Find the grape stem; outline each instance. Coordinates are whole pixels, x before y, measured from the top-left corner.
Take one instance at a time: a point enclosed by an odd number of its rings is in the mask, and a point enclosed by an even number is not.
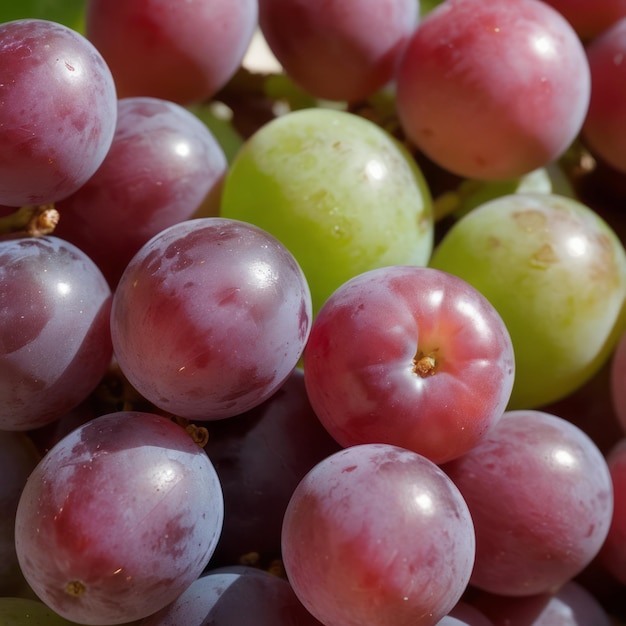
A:
[[[53,204],[48,204],[44,205],[28,205],[20,208],[8,215],[0,218],[0,234],[24,234],[25,236],[38,237],[52,234],[56,227],[60,218],[60,214]]]

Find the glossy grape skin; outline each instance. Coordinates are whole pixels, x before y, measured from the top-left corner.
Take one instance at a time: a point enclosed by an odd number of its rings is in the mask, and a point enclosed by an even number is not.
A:
[[[280,557],[281,530],[284,513],[294,489],[307,472],[316,464],[340,448],[323,427],[311,407],[306,394],[302,370],[297,368],[274,394],[262,404],[241,415],[211,423],[209,439],[205,449],[216,469],[221,484],[225,502],[225,517],[224,528],[211,562],[212,567],[240,562],[241,558],[251,554],[258,555],[261,565]]]
[[[218,539],[223,519],[223,500],[217,475],[205,452],[192,440],[185,430],[167,418],[147,413],[120,412],[99,417],[74,431],[55,446],[43,459],[31,475],[20,499],[16,519],[16,549],[24,575],[38,596],[64,618],[88,624],[120,624],[145,617],[171,602],[196,579],[207,565]]]
[[[586,48],[593,86],[589,108],[582,130],[582,138],[594,155],[622,173],[626,171],[626,151],[624,144],[626,137],[626,115],[624,111],[626,104],[626,66],[622,63],[626,50],[626,16],[610,28],[597,36]]]
[[[52,203],[70,195],[92,175],[102,162],[111,144],[116,123],[117,97],[112,75],[100,54],[88,40],[66,26],[45,20],[23,19],[0,25],[0,70],[2,77],[0,88],[0,204],[15,206]]]
[[[209,570],[192,584],[174,603],[142,621],[139,626],[241,626],[249,624],[256,626],[322,626],[300,603],[287,581],[268,572],[250,567],[235,566]]]
[[[575,200],[555,195],[526,193],[502,197],[478,207],[457,222],[438,245],[430,261],[431,266],[460,276],[487,297],[501,315],[511,335],[516,359],[516,376],[509,408],[536,408],[557,400],[574,391],[593,376],[609,357],[623,328],[622,309],[626,292],[626,255],[622,244],[613,231],[595,212]]]
[[[354,114],[326,109],[308,109],[289,113],[268,123],[248,140],[233,162],[225,181],[220,215],[254,223],[279,238],[294,255],[303,269],[311,289],[315,314],[332,292],[349,278],[375,267],[396,264],[426,265],[431,254],[434,235],[430,195],[422,174],[409,154],[389,135],[373,123]]]
[[[480,611],[471,604],[461,599],[453,608],[448,615],[457,619],[468,626],[494,626],[491,620],[489,619]]]
[[[406,134],[427,156],[444,168],[463,177],[490,180],[514,178],[544,166],[564,153],[580,131],[590,99],[590,75],[584,48],[572,27],[558,12],[539,0],[504,2],[500,0],[448,0],[434,10],[422,21],[409,42],[397,73],[397,112]]]
[[[6,430],[26,430],[50,423],[83,401],[97,385],[110,363],[112,352],[109,318],[111,302],[111,291],[100,271],[86,255],[72,244],[53,236],[35,238],[14,238],[0,242],[0,396],[3,400],[0,428]]]
[[[191,217],[211,193],[216,193],[227,168],[225,155],[214,136],[196,116],[177,104],[154,98],[137,97],[119,99],[116,130],[111,147],[103,163],[89,181],[73,194],[56,205],[62,217],[54,234],[72,242],[86,252],[99,266],[112,286],[116,285],[128,262],[144,243],[165,228]]]
[[[85,31],[87,36],[101,52],[112,71],[120,97],[137,96],[149,96],[166,99],[183,105],[208,100],[232,77],[242,61],[257,23],[258,9],[256,0],[212,0],[208,2],[173,2],[169,0],[86,0]]]
[[[166,229],[145,244],[133,259],[121,279],[113,299],[111,329],[115,355],[124,374],[142,395],[161,409],[191,420],[210,420],[237,415],[261,403],[280,387],[296,366],[308,337],[311,321],[311,301],[308,286],[300,268],[286,248],[272,236],[251,224],[217,217],[189,220]]]
[[[419,2],[412,0],[339,0],[322,3],[313,3],[306,0],[259,0],[259,21],[261,29],[272,51],[289,77],[309,93],[324,99],[353,101],[367,97],[391,81],[404,48],[418,21]]]
[[[467,506],[455,487],[438,467],[417,453],[385,444],[364,444],[343,450],[327,458],[310,471],[295,490],[285,516],[282,541],[284,566],[294,591],[310,612],[326,625],[339,626],[433,626],[454,606],[464,591],[471,572],[474,556],[474,532]]]
[[[473,586],[499,595],[526,596],[549,592],[562,585],[581,572],[597,555],[607,535],[613,509],[613,491],[608,467],[601,452],[584,432],[569,422],[551,414],[533,410],[508,411],[479,444],[462,457],[442,467],[460,490],[471,512],[476,531],[476,559],[471,580]]]
[[[455,458],[470,450],[500,418],[507,406],[514,380],[514,355],[508,332],[498,314],[483,296],[464,281],[444,272],[413,266],[390,266],[361,274],[341,286],[327,301],[316,318],[304,354],[305,383],[312,407],[331,435],[344,446],[378,442],[391,443],[414,451],[439,464]],[[428,368],[420,371],[425,362]]]

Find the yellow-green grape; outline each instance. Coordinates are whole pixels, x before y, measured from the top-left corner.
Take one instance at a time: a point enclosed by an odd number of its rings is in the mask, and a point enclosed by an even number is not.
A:
[[[622,311],[626,294],[626,253],[615,233],[596,213],[576,200],[553,194],[526,194],[508,195],[483,204],[460,219],[445,236],[434,252],[431,263],[433,267],[458,275],[483,293],[500,313],[511,335],[516,359],[516,376],[509,408],[530,408],[548,404],[573,392],[591,377],[608,358],[623,327]]]
[[[53,611],[40,601],[28,598],[10,597],[2,597],[0,600],[0,624],[14,626],[78,626],[75,622],[71,622],[63,618]]]
[[[226,178],[221,207],[221,216],[250,222],[271,233],[284,243],[300,264],[310,285],[315,313],[335,289],[352,277],[370,269],[394,264],[426,265],[432,252],[433,230],[431,196],[421,172],[410,155],[392,136],[372,122],[354,114],[334,109],[311,108],[288,113],[271,121],[249,138],[234,160]]]

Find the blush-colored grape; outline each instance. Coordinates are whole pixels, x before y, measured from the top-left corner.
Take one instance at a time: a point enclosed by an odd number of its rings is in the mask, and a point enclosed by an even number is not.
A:
[[[15,206],[52,203],[68,196],[85,183],[101,164],[111,144],[117,116],[117,96],[111,72],[96,48],[80,34],[63,25],[46,20],[24,19],[0,24],[0,175],[0,203]]]
[[[99,417],[72,432],[49,451],[32,473],[21,495],[16,516],[16,548],[22,571],[35,593],[57,613],[75,622],[97,625],[121,624],[145,617],[172,602],[200,575],[208,563],[219,537],[223,519],[223,500],[218,477],[204,450],[197,445],[183,428],[166,418],[148,413],[119,412]]]
[[[456,458],[471,449],[500,418],[509,400],[514,378],[514,356],[509,334],[501,318],[485,298],[466,282],[446,272],[414,266],[389,266],[364,273],[345,283],[331,295],[315,319],[304,354],[305,384],[314,410],[331,435],[344,446],[366,443],[384,442],[410,449],[440,463]]]
[[[613,510],[613,491],[608,467],[602,453],[584,432],[566,420],[541,411],[521,410],[507,412],[482,442],[462,457],[445,465],[444,469],[455,483],[469,506],[476,529],[476,560],[471,581],[474,586],[496,594],[522,596],[550,592],[580,573],[597,555],[607,536]]]
[[[332,455],[312,469],[295,490],[285,516],[282,541],[284,566],[294,590],[307,609],[324,624],[335,626],[379,625],[410,626],[434,626],[456,603],[467,586],[474,558],[474,531],[467,506],[457,489],[439,467],[424,457],[408,450],[385,444],[365,444],[346,449]]]
[[[279,388],[296,366],[309,334],[311,321],[311,295],[302,271],[290,252],[277,239],[251,224],[223,218],[202,218],[179,223],[161,232],[143,246],[127,267],[114,294],[111,322],[113,345],[120,367],[133,386],[151,402],[162,409],[188,419],[209,420],[237,415],[258,405]]]

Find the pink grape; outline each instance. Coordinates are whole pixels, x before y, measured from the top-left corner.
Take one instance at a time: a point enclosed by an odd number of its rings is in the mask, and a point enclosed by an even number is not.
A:
[[[12,206],[53,203],[69,195],[81,186],[100,166],[111,144],[116,123],[117,99],[113,77],[101,55],[85,37],[63,25],[45,20],[25,19],[0,24],[0,175],[0,203]]]
[[[116,285],[130,259],[150,238],[171,225],[192,217],[209,194],[216,194],[227,168],[226,157],[215,137],[195,115],[175,103],[154,98],[137,97],[119,99],[116,130],[111,147],[103,163],[89,181],[73,194],[56,205],[62,217],[54,234],[70,241],[85,251],[99,266],[112,286]]]
[[[100,51],[111,69],[120,97],[137,96],[150,96],[170,100],[183,105],[210,99],[237,71],[250,42],[258,19],[257,0],[216,0],[197,2],[178,0],[86,0],[86,35]]]
[[[54,236],[35,238],[12,238],[0,242],[0,396],[2,400],[0,428],[6,430],[28,430],[52,422],[85,400],[98,384],[111,362],[112,350],[110,326],[111,291],[102,274],[90,258],[74,245]]]
[[[337,452],[318,464],[307,474],[294,491],[285,515],[282,540],[284,566],[295,593],[310,612],[326,626],[354,626],[358,624],[406,626],[433,626],[457,603],[468,582],[474,558],[474,533],[471,518],[466,504],[456,488],[439,467],[421,455],[389,444],[362,444]]]
[[[418,21],[418,2],[410,0],[333,0],[321,3],[304,0],[259,0],[259,20],[261,29],[272,51],[288,75],[305,90],[319,98],[354,101],[368,96],[391,81],[404,48]]]
[[[608,467],[601,452],[582,430],[558,416],[535,410],[508,411],[481,443],[462,457],[444,466],[446,472],[458,487],[470,509],[476,530],[476,560],[471,580],[472,586],[497,594],[515,596],[525,596],[549,592],[579,574],[597,555],[607,535],[613,509],[613,491]]]
[[[410,449],[440,463],[456,458],[471,449],[500,418],[509,400],[514,378],[514,354],[509,334],[500,317],[486,299],[465,281],[445,272],[416,266],[389,266],[360,274],[342,285],[328,299],[315,319],[304,354],[305,383],[312,407],[331,435],[343,446],[365,443],[384,442]]]
[[[309,334],[312,315],[310,290],[300,267],[283,244],[263,230],[245,222],[216,217],[189,220],[169,227],[148,241],[133,258],[121,278],[113,298],[111,328],[115,355],[123,372],[138,391],[157,407],[187,419],[208,420],[233,416],[257,406],[279,389],[298,363]]]
[[[583,46],[569,23],[555,10],[540,0],[519,0],[512,2],[497,0],[447,0],[425,17],[409,42],[397,74],[397,111],[406,134],[425,154],[442,167],[464,177],[496,180],[514,178],[543,166],[561,156],[576,137],[583,123],[590,97],[589,69]]]
[[[592,87],[590,104],[582,130],[582,137],[585,143],[595,155],[619,171],[626,172],[626,149],[624,145],[626,138],[626,62],[626,16],[611,27],[596,37],[586,48],[591,73]]]
[[[22,493],[17,510],[15,532],[18,558],[25,577],[39,598],[63,617],[80,623],[97,625],[120,624],[143,618],[172,602],[200,575],[208,563],[219,537],[223,519],[223,500],[218,478],[208,457],[183,428],[166,418],[146,413],[120,412],[99,417],[78,428],[62,440],[45,456],[32,473]]]

